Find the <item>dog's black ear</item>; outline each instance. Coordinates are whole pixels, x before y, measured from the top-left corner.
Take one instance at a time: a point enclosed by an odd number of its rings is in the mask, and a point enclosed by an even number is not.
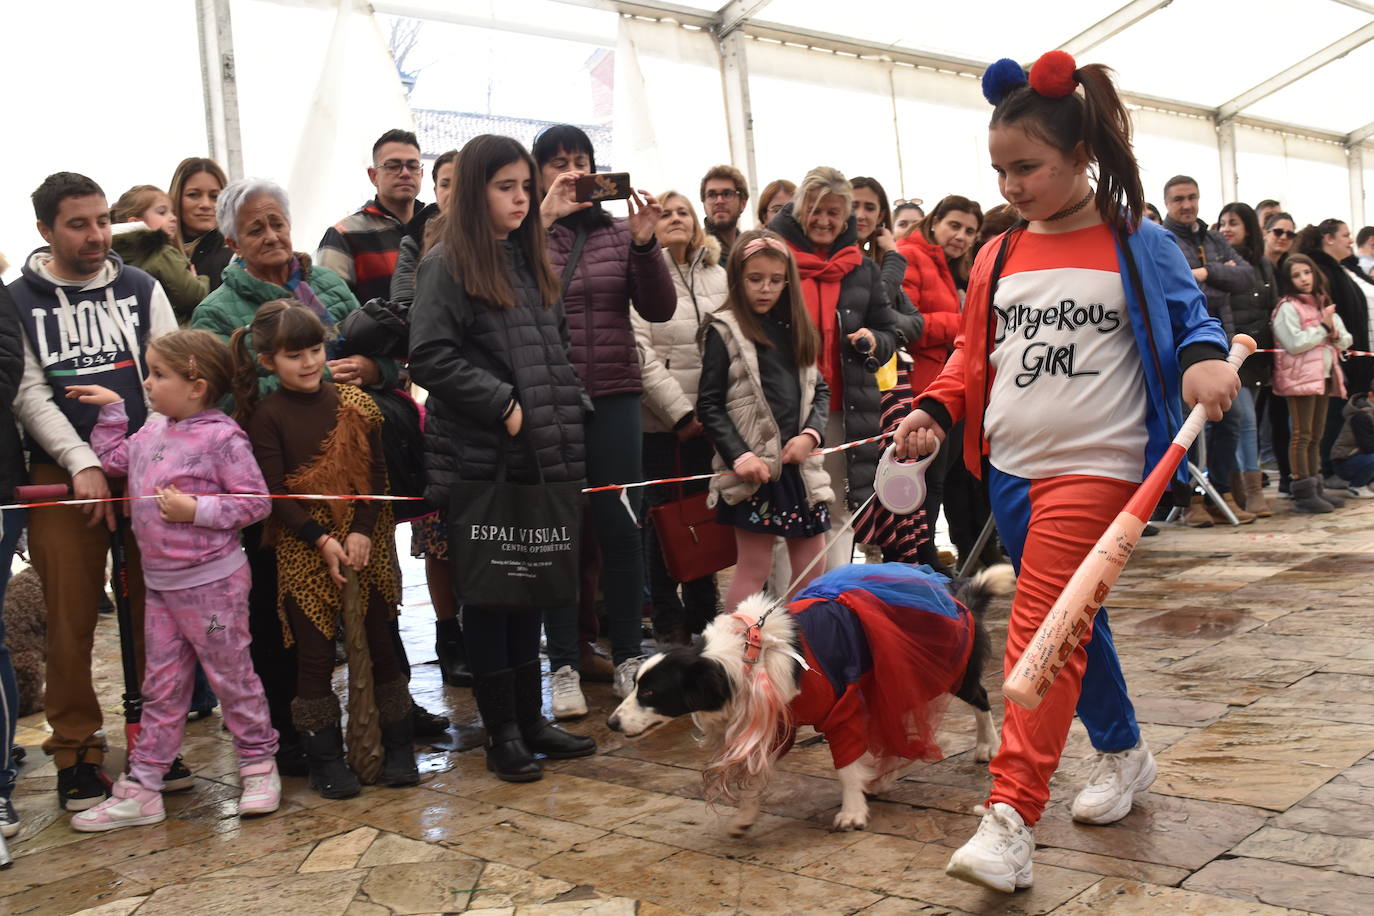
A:
[[[688,710],[695,712],[721,710],[732,697],[733,690],[731,682],[722,665],[716,661],[705,657],[699,657],[684,671],[683,684],[683,697]]]

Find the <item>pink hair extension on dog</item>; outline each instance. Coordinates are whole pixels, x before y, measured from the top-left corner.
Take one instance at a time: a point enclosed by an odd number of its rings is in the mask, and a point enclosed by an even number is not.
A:
[[[757,664],[745,669],[739,695],[731,703],[729,722],[721,736],[720,753],[702,772],[707,803],[720,799],[730,802],[737,801],[742,792],[765,784],[771,775],[776,752],[791,727],[790,703],[784,702],[761,657]]]

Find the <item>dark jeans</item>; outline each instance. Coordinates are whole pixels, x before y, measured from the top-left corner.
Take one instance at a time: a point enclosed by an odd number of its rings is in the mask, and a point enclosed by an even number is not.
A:
[[[663,634],[682,628],[693,634],[701,632],[716,615],[718,594],[714,575],[678,584],[668,573],[654,527],[647,519],[648,509],[707,489],[708,481],[703,480],[677,485],[664,485],[644,488],[645,513],[644,536],[655,631]],[[680,444],[675,433],[646,433],[643,438],[644,478],[653,479],[709,473],[714,449],[703,435]]]
[[[282,626],[277,610],[277,563],[274,548],[261,546],[264,525],[256,524],[244,529],[244,543],[252,576],[249,601],[250,652],[254,669],[262,683],[272,724],[282,737],[283,743],[294,742],[296,733],[291,713],[291,702],[296,692],[297,654],[294,646],[289,648],[284,645]]]
[[[464,638],[472,671],[477,677],[487,675],[538,659],[540,630],[543,614],[538,610],[501,610],[465,605],[461,617]]]
[[[948,481],[962,469],[963,434],[964,426],[962,420],[951,428],[941,444],[939,453],[927,468],[926,475],[927,495],[923,504],[931,531],[931,544],[933,548],[941,508],[944,503]],[[946,509],[947,521],[949,513]]]
[[[1219,494],[1229,493],[1231,475],[1237,470],[1236,453],[1240,435],[1242,408],[1235,403],[1224,413],[1221,421],[1207,423],[1206,428],[1207,460],[1207,473],[1209,481]]]
[[[1291,467],[1289,455],[1290,433],[1288,406],[1286,398],[1275,394],[1271,386],[1264,386],[1259,391],[1256,404],[1256,413],[1266,415],[1270,433],[1270,440],[1281,482],[1291,480]]]
[[[11,655],[6,640],[4,617],[0,613],[0,799],[11,798],[17,773],[11,753],[15,735],[19,696]],[[25,513],[21,508],[3,511],[3,534],[0,538],[0,605],[2,605],[17,544],[24,528]]]
[[[638,525],[640,494],[638,489],[624,491],[634,511],[633,519],[624,506],[621,491],[609,491],[590,495],[589,506],[601,559],[600,586],[606,605],[613,660],[617,665],[642,653],[641,625],[645,578],[640,530]],[[617,394],[592,399],[595,412],[585,425],[588,486],[642,481],[640,394]],[[554,670],[564,666],[579,668],[579,648],[577,644],[577,607],[544,613],[550,663]]]
[[[1347,458],[1335,461],[1335,470],[1344,479],[1348,481],[1351,487],[1359,488],[1367,485],[1374,481],[1374,454],[1366,453],[1358,453]]]

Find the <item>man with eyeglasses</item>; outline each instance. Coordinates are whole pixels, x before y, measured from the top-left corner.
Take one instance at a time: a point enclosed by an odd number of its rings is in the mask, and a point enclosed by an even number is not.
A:
[[[721,250],[721,264],[725,263],[731,248],[740,234],[739,221],[745,209],[749,196],[747,183],[742,173],[732,166],[723,164],[712,167],[701,180],[700,197],[704,207],[706,232],[718,240]]]
[[[343,277],[361,304],[373,298],[387,298],[400,244],[406,225],[423,205],[416,200],[424,170],[418,141],[414,132],[392,129],[383,134],[373,146],[372,165],[366,171],[377,192],[374,198],[326,231],[316,255],[316,262],[331,269]]]

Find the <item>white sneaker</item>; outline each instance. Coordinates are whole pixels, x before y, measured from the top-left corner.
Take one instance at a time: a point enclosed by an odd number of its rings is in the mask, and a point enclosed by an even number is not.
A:
[[[1030,887],[1033,882],[1033,835],[1016,810],[1006,803],[993,804],[983,818],[975,835],[953,854],[945,869],[947,875],[1005,893],[1011,893],[1020,888]]]
[[[588,709],[584,696],[580,688],[580,673],[570,666],[563,666],[553,673],[551,680],[552,710],[554,717],[559,720],[576,718],[587,715]]]
[[[1077,796],[1072,805],[1072,818],[1081,823],[1102,825],[1114,823],[1127,815],[1133,804],[1134,794],[1147,790],[1156,778],[1157,770],[1155,761],[1143,738],[1136,747],[1117,753],[1097,753],[1088,784]]]
[[[613,688],[616,695],[623,699],[629,696],[635,689],[638,670],[645,659],[644,655],[628,659],[616,666]]]

